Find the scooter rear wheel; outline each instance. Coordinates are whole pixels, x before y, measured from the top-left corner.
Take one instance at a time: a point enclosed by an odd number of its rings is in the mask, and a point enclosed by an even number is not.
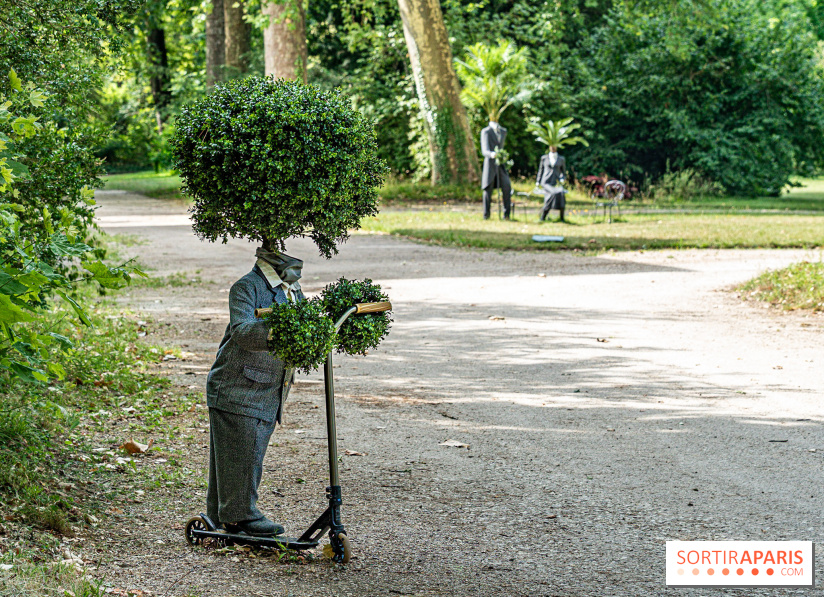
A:
[[[206,531],[207,527],[204,520],[199,516],[194,516],[188,520],[185,526],[185,536],[188,543],[193,546],[197,546],[203,544],[203,538],[195,535],[193,531],[197,530]]]

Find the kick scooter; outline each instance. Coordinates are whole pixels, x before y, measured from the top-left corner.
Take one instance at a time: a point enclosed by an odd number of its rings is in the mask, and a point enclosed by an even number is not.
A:
[[[351,558],[351,546],[340,516],[340,508],[342,501],[339,480],[332,355],[330,350],[324,365],[327,435],[330,477],[330,486],[326,488],[327,508],[307,530],[298,538],[283,536],[254,536],[243,533],[231,533],[218,529],[216,524],[203,513],[193,517],[185,525],[185,535],[188,543],[193,546],[202,545],[207,538],[216,541],[218,545],[223,546],[235,544],[293,550],[304,550],[313,548],[319,545],[322,535],[328,531],[333,560],[340,563],[348,563]],[[357,314],[381,312],[391,310],[391,302],[379,302],[375,303],[359,303],[347,310],[335,324],[336,330],[352,315]],[[255,316],[260,317],[268,313],[272,309],[255,309]]]

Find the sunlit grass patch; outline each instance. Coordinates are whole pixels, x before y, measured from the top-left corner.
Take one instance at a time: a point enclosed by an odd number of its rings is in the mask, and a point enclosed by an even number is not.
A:
[[[769,271],[747,282],[739,287],[743,298],[768,302],[775,306],[788,310],[795,310],[800,309],[824,312],[824,261],[812,262],[804,261],[779,270]]]
[[[364,231],[398,235],[447,246],[525,250],[572,250],[585,251],[690,248],[810,248],[824,245],[824,216],[705,214],[701,215],[669,214],[625,215],[611,225],[601,218],[573,211],[568,216],[568,223],[550,222],[539,223],[534,213],[524,217],[519,211],[514,221],[501,221],[494,216],[489,220],[483,220],[480,211],[473,213],[460,210],[410,211],[387,211],[363,222]],[[557,235],[566,238],[563,243],[537,243],[532,240],[533,235]]]
[[[104,177],[105,190],[123,190],[143,194],[150,197],[167,199],[181,197],[180,191],[181,181],[180,177],[173,171],[163,172],[146,171],[134,173],[115,174]]]

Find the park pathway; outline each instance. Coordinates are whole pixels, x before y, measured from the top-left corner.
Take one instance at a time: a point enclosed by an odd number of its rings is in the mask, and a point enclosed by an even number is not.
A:
[[[303,287],[310,295],[340,276],[375,279],[387,290],[395,307],[393,329],[381,348],[365,358],[338,357],[340,448],[366,455],[343,456],[344,519],[358,557],[347,568],[321,561],[297,566],[188,548],[179,525],[201,508],[203,490],[149,494],[105,541],[112,555],[96,572],[108,582],[164,595],[249,595],[652,596],[664,595],[664,542],[669,539],[770,539],[823,540],[821,471],[824,464],[821,397],[824,384],[824,317],[777,313],[739,300],[731,287],[766,269],[821,255],[803,251],[658,251],[582,257],[559,252],[525,253],[457,250],[419,244],[388,236],[355,235],[330,262],[322,259],[309,241],[290,241],[287,252],[305,259]],[[119,299],[154,322],[149,340],[179,345],[192,356],[168,369],[179,386],[201,386],[227,320],[227,288],[253,264],[253,245],[243,242],[205,244],[193,237],[183,205],[112,191],[98,193],[100,226],[129,243],[121,250],[136,256],[157,276],[179,274],[198,283],[131,290]],[[325,479],[321,376],[301,377],[268,453],[260,506],[295,534],[320,510]],[[198,482],[207,456],[203,414],[189,423],[192,434],[157,440],[161,449],[183,453]],[[678,595],[721,595],[717,589],[680,589]],[[790,595],[804,592],[781,589],[747,594]],[[440,446],[448,440],[470,448]]]

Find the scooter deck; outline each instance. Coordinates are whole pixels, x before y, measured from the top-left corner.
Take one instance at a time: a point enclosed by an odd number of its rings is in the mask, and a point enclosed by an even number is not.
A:
[[[319,545],[319,541],[304,541],[282,535],[276,536],[255,536],[242,533],[230,533],[222,531],[213,531],[202,529],[193,529],[191,532],[192,536],[205,539],[212,538],[222,542],[244,545],[296,550],[302,550],[314,548]]]

